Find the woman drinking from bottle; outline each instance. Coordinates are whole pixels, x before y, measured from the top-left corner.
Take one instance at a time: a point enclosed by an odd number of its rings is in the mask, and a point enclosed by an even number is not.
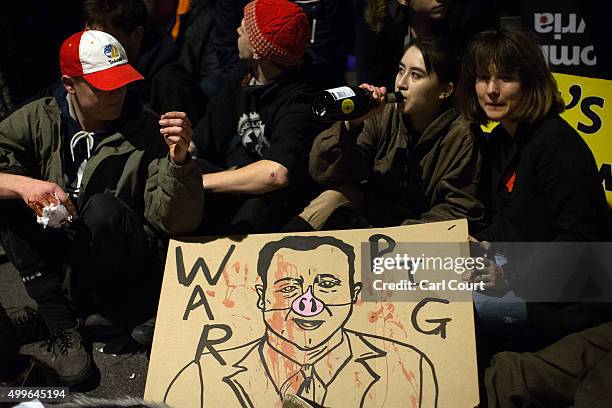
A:
[[[328,188],[306,208],[287,230],[292,230],[301,224],[317,229],[377,226],[378,227],[467,218],[472,225],[477,225],[483,214],[482,205],[474,198],[479,177],[480,159],[474,141],[474,134],[453,106],[451,101],[456,84],[458,60],[451,46],[442,39],[417,38],[409,43],[399,64],[395,82],[395,90],[401,92],[404,100],[399,103],[385,104],[386,89],[368,84],[359,85],[369,91],[376,102],[371,110],[360,118],[335,123],[316,138],[310,154],[309,171],[314,180]]]

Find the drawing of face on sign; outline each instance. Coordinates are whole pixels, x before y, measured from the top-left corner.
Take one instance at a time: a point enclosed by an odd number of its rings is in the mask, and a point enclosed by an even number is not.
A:
[[[319,237],[304,240],[299,237],[287,237],[279,241],[271,242],[261,249],[258,265],[258,273],[263,284],[255,286],[259,296],[258,307],[262,311],[265,324],[269,332],[291,343],[303,351],[320,346],[345,325],[351,314],[361,288],[361,283],[354,282],[354,252],[352,246],[332,237]]]
[[[415,294],[415,300],[382,300],[362,294],[367,269],[374,257],[404,253],[459,257],[470,253],[465,240],[468,235],[467,221],[461,220],[379,229],[307,233],[253,234],[243,238],[204,238],[202,242],[170,241],[165,275],[145,394],[148,399],[183,408],[207,408],[219,406],[260,408],[281,407],[288,395],[296,395],[318,406],[331,408],[472,407],[479,405],[472,294],[467,294],[468,301],[453,301],[425,291]],[[438,252],[436,247],[429,252],[427,242],[451,242]]]

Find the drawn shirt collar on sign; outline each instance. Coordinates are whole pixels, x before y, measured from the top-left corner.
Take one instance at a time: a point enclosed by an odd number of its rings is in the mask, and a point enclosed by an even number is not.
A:
[[[277,390],[281,390],[288,387],[289,383],[295,382],[297,386],[293,393],[295,393],[301,382],[301,376],[296,376],[306,362],[300,362],[288,355],[278,348],[285,340],[275,337],[272,333],[268,333],[268,339],[263,346],[263,361],[271,378]],[[332,337],[322,348],[311,354],[314,357],[310,361],[319,380],[326,386],[331,382],[338,372],[352,356],[347,339],[342,330],[338,330]]]

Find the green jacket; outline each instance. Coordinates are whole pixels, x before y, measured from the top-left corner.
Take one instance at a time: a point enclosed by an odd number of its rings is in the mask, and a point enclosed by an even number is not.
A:
[[[159,132],[158,116],[146,108],[137,118],[122,125],[116,133],[107,136],[96,147],[84,171],[78,203],[79,209],[93,195],[99,193],[109,193],[121,199],[146,221],[161,232],[170,235],[189,233],[200,224],[203,211],[204,195],[201,176],[196,164],[190,160],[185,165],[177,166],[169,159],[167,146]],[[55,183],[66,190],[61,158],[62,146],[60,109],[55,99],[50,97],[37,100],[19,109],[0,123],[0,172],[23,175]]]
[[[367,180],[363,208],[371,224],[375,226],[387,226],[449,220],[466,218],[472,227],[478,226],[483,216],[483,206],[475,197],[480,175],[481,158],[475,144],[475,137],[468,124],[460,118],[456,110],[451,108],[441,113],[413,143],[402,114],[396,110],[395,104],[388,104],[382,113],[365,121],[363,127],[354,133],[348,132],[340,121],[315,138],[310,154],[309,171],[314,180],[325,186],[346,185],[360,185]]]

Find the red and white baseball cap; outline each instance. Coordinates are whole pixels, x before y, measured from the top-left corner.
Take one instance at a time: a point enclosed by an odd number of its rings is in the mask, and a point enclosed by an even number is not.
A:
[[[60,49],[60,66],[62,75],[67,75],[73,77],[81,77],[94,87],[100,90],[108,91],[116,89],[135,81],[144,79],[142,75],[128,63],[127,55],[122,45],[111,35],[105,32],[92,30],[87,30],[76,33],[65,40]]]

